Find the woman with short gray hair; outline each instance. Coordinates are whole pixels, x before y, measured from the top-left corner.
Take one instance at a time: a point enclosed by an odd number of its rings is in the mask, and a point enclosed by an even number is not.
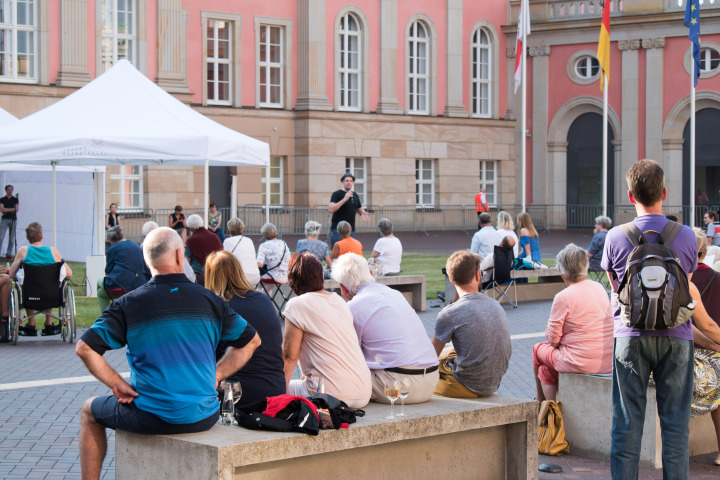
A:
[[[267,273],[262,274],[261,281],[269,284],[276,283],[287,283],[287,279],[288,265],[290,257],[290,250],[285,242],[277,238],[278,234],[277,229],[272,223],[266,223],[261,228],[261,232],[266,241],[259,245],[256,260],[258,268],[264,268]]]
[[[605,241],[608,231],[612,225],[612,220],[606,216],[599,216],[595,218],[595,224],[594,235],[588,248],[589,268],[590,271],[599,272],[603,271],[601,266],[601,262]]]
[[[332,267],[332,261],[327,243],[318,239],[321,228],[321,224],[312,220],[305,223],[305,229],[306,239],[302,239],[297,242],[296,249],[297,253],[308,252],[314,255],[321,263],[324,259],[328,268]]]
[[[586,279],[588,265],[587,252],[574,244],[569,244],[556,256],[557,264],[563,280],[567,287],[555,296],[545,333],[548,342],[535,344],[532,355],[538,402],[545,400],[556,400],[559,372],[598,374],[604,374],[612,372],[613,330],[613,318],[608,295],[604,287],[599,283]]]
[[[256,251],[252,239],[243,235],[245,226],[241,219],[234,217],[229,220],[227,225],[229,237],[224,240],[223,245],[223,250],[230,252],[239,260],[244,274],[248,282],[255,288],[260,281],[260,273],[256,259]]]
[[[390,220],[386,218],[381,218],[378,222],[378,230],[382,236],[376,242],[373,248],[372,256],[376,261],[382,265],[382,273],[386,275],[400,274],[400,265],[402,258],[402,245],[399,239],[393,235],[393,226]]]

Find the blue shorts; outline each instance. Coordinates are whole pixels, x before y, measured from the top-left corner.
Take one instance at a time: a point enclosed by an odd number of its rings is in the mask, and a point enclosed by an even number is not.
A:
[[[134,402],[127,404],[119,403],[114,395],[96,397],[91,404],[92,414],[96,422],[107,428],[118,429],[134,433],[151,435],[160,434],[176,434],[202,432],[208,430],[219,420],[219,409],[207,418],[191,424],[174,424],[168,423],[151,413],[140,410],[136,407]]]

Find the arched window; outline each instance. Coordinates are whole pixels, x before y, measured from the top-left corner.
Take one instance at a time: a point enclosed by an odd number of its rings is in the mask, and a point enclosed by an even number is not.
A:
[[[354,14],[348,13],[341,17],[339,35],[339,62],[338,66],[339,102],[339,109],[357,111],[361,110],[361,54],[361,34],[360,23]]]
[[[428,30],[426,26],[420,21],[414,21],[410,27],[408,43],[408,112],[415,114],[429,114],[430,68],[430,59],[429,50],[430,44]]]
[[[492,46],[490,37],[487,31],[482,28],[478,28],[475,32],[472,39],[472,58],[471,62],[472,82],[471,88],[472,104],[472,115],[476,117],[490,117],[492,110],[491,100],[492,58]]]

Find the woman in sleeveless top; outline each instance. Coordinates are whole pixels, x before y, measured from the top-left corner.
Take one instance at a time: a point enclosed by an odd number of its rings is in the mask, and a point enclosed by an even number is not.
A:
[[[106,230],[115,226],[119,225],[119,221],[117,215],[117,204],[111,203],[109,210],[109,212],[106,216],[105,226]]]
[[[174,210],[174,213],[169,215],[169,226],[178,232],[184,242],[186,241],[187,237],[186,229],[187,227],[184,214],[182,212],[183,208],[179,205],[177,205]]]

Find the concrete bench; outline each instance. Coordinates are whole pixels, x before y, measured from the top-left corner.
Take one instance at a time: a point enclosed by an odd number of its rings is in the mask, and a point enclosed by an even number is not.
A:
[[[559,399],[562,405],[566,436],[572,453],[606,458],[610,458],[612,415],[612,402],[611,397],[612,379],[610,375],[602,376],[581,374],[559,373]],[[662,468],[662,447],[659,418],[657,414],[655,387],[650,386],[647,393],[647,402],[639,464],[656,468]],[[690,456],[700,455],[716,451],[717,443],[714,427],[710,415],[705,415],[690,419]]]
[[[381,276],[375,277],[376,282],[386,285],[393,289],[400,291],[416,311],[426,311],[426,277],[423,275],[392,275],[390,276]],[[330,279],[324,281],[324,289],[328,290],[333,289],[340,289],[339,284],[335,281]]]
[[[434,396],[429,402],[404,407],[411,416],[401,420],[386,420],[390,406],[372,403],[365,408],[366,414],[348,429],[323,431],[316,437],[303,434],[247,430],[243,428],[218,425],[204,433],[164,436],[144,436],[121,431],[116,432],[115,474],[118,480],[143,478],[164,479],[266,479],[291,478],[299,480],[336,479],[402,478],[505,479],[537,479],[537,404],[514,398],[494,395],[478,399],[452,399]]]

